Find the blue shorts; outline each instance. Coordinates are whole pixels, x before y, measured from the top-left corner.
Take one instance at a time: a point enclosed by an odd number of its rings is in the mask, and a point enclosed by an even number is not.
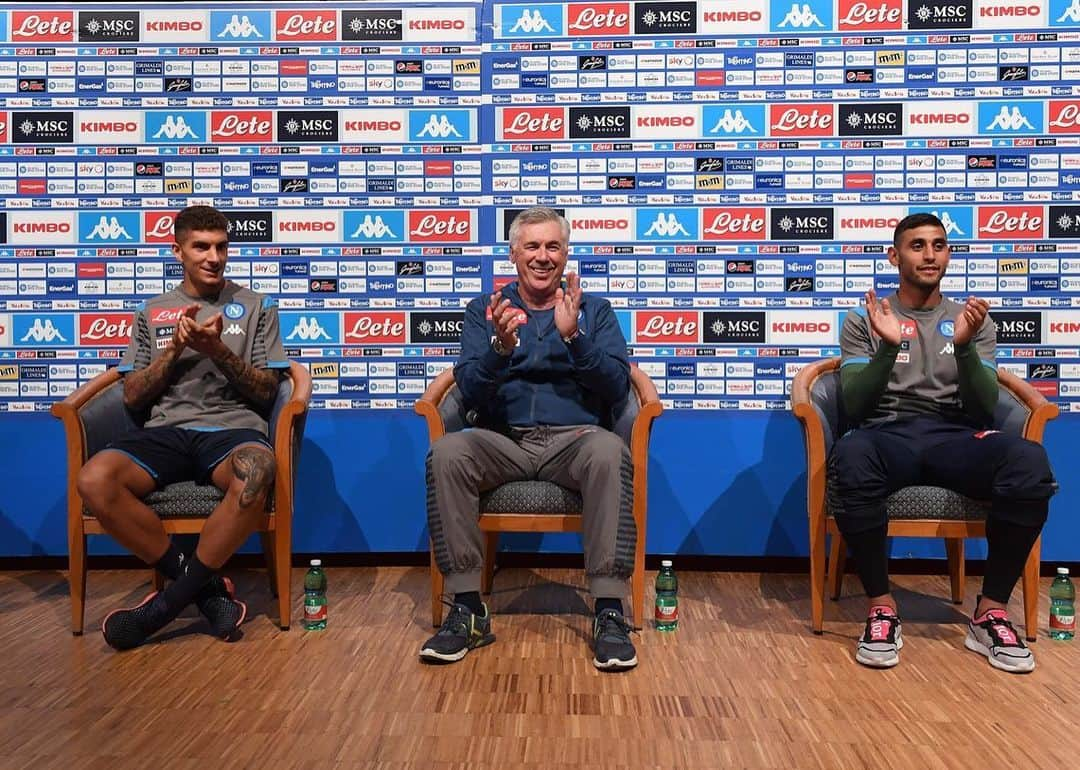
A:
[[[156,427],[131,432],[109,444],[105,449],[124,453],[151,476],[158,488],[182,481],[193,480],[200,484],[209,484],[213,470],[238,447],[245,444],[258,444],[272,450],[265,434],[254,429],[231,429],[203,430],[168,427]]]

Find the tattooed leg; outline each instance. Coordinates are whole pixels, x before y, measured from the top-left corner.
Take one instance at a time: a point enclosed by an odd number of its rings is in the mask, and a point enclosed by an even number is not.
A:
[[[244,485],[239,497],[239,506],[244,509],[248,508],[257,500],[264,497],[273,481],[274,475],[274,458],[267,450],[250,446],[238,448],[232,455],[233,472],[235,479],[242,481]]]
[[[225,498],[214,511],[204,526],[196,552],[200,561],[213,569],[219,569],[257,528],[264,513],[265,499],[273,483],[275,472],[274,456],[267,447],[248,443],[233,451],[229,460],[219,463],[212,476],[214,484],[226,492]]]

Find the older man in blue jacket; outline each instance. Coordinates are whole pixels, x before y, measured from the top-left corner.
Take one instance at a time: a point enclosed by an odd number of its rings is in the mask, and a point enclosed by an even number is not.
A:
[[[492,295],[475,298],[466,309],[460,358],[454,369],[456,382],[479,427],[446,435],[434,444],[427,458],[428,518],[437,563],[455,600],[441,629],[420,650],[422,660],[459,661],[471,649],[494,642],[489,611],[480,596],[484,541],[477,522],[480,494],[508,481],[535,479],[551,481],[581,492],[583,500],[583,537],[587,580],[597,608],[593,631],[594,666],[604,669],[627,669],[638,663],[620,601],[632,570],[636,529],[632,513],[632,464],[624,441],[607,429],[613,410],[629,396],[629,367],[625,339],[608,301],[582,293],[579,277],[571,271],[562,282],[568,255],[569,224],[553,209],[536,207],[520,212],[510,227],[510,255],[519,279]]]

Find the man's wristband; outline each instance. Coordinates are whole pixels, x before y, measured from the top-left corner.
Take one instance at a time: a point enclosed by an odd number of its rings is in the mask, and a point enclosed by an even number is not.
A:
[[[562,337],[563,342],[568,345],[572,344],[580,335],[580,328],[577,328],[571,335]]]

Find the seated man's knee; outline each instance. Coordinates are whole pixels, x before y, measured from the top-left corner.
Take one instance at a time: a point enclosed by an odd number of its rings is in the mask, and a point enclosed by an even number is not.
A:
[[[87,508],[99,519],[106,519],[110,514],[113,502],[122,489],[123,480],[118,466],[111,456],[116,453],[106,452],[94,456],[83,466],[78,475],[76,484],[79,494]]]
[[[274,456],[269,449],[259,446],[242,446],[233,452],[231,456],[233,475],[228,494],[235,495],[240,508],[261,510],[265,505],[266,497],[273,484],[276,471],[276,464]]]
[[[582,457],[583,461],[593,468],[606,467],[620,467],[631,462],[629,450],[622,438],[611,431],[597,429],[587,435]]]
[[[1016,500],[1048,500],[1057,490],[1058,486],[1053,474],[1045,448],[1041,444],[1028,440],[1019,440],[1011,443],[1000,465],[994,484],[994,492],[996,496]]]
[[[465,463],[469,462],[468,441],[468,433],[454,432],[446,434],[432,444],[427,456],[426,465],[429,470],[436,474],[451,472],[462,467]]]

